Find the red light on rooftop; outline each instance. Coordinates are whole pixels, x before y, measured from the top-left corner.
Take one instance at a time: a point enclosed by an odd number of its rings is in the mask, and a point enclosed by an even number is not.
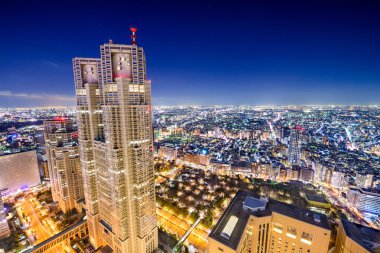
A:
[[[61,117],[58,116],[54,117],[54,120],[59,121],[64,121],[67,119],[65,117]]]
[[[131,40],[132,38],[132,44],[135,45],[137,44],[136,39],[136,34],[135,34],[137,30],[137,28],[133,27],[131,27],[130,30],[132,33]]]
[[[296,130],[303,131],[304,129],[301,125],[297,125],[293,128]]]

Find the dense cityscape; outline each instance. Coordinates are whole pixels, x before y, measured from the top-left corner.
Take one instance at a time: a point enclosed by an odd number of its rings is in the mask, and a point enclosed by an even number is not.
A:
[[[236,196],[245,195],[278,201],[275,208],[281,203],[320,215],[331,235],[327,242],[326,251],[335,247],[340,226],[360,226],[363,231],[380,229],[380,108],[376,106],[333,106],[153,106],[153,135],[156,205],[159,248],[164,252],[187,250],[191,252],[213,252],[210,247],[215,247],[213,240],[220,241],[214,227],[223,221],[227,207],[236,200]],[[62,194],[60,177],[50,172],[48,162],[61,161],[61,157],[55,157],[51,149],[64,148],[70,161],[79,160],[78,139],[78,124],[75,108],[2,108],[0,121],[3,128],[1,132],[1,183],[3,199],[12,236],[1,243],[6,247],[10,246],[17,252],[30,248],[71,227],[85,221],[84,190],[77,184],[82,184],[80,165],[75,166],[78,175],[70,174],[69,187],[75,188],[69,201]],[[85,232],[82,240],[72,240],[56,244],[51,252],[89,252],[96,251]],[[368,241],[362,242],[367,252],[375,252],[380,232],[373,233],[373,251],[368,250]],[[66,136],[64,145],[51,146],[51,138],[57,138],[57,134]],[[59,131],[50,131],[59,127]]]
[[[195,1],[74,1],[14,1],[3,2],[0,9],[1,35],[0,68],[0,253],[380,253],[380,32],[380,1],[279,1],[209,0]]]

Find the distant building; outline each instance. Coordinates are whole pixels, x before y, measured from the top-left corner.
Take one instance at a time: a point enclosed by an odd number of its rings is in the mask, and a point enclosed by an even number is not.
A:
[[[40,184],[40,175],[38,166],[37,157],[36,151],[31,151],[23,152],[0,156],[0,190],[3,191],[13,192],[18,190],[22,190]]]
[[[230,175],[231,173],[231,164],[227,163],[228,162],[223,162],[212,159],[210,161],[210,165],[211,169],[219,175]]]
[[[4,207],[1,195],[0,193],[0,239],[10,236],[11,233],[8,222],[7,221],[6,214],[4,210]]]
[[[341,189],[347,186],[347,181],[345,175],[345,173],[341,171],[338,171],[334,170],[333,172],[332,170],[331,185],[331,186],[337,189]]]
[[[313,182],[314,178],[314,171],[310,168],[305,167],[301,167],[300,172],[300,180],[306,182]]]
[[[355,179],[356,186],[359,188],[372,188],[373,184],[373,179],[374,175],[373,174],[361,173],[357,173]]]
[[[73,209],[81,210],[79,203],[84,197],[84,193],[80,160],[79,155],[78,136],[78,132],[73,129],[73,121],[69,119],[59,118],[59,119],[44,121],[44,132],[45,138],[49,172],[52,192],[53,200],[58,202],[61,209],[65,213]]]
[[[42,160],[41,164],[42,170],[42,174],[43,178],[49,179],[49,175],[48,160],[46,155],[42,155]]]
[[[380,230],[378,230],[358,224],[353,223],[346,220],[341,220],[338,230],[335,249],[334,253],[376,253],[380,252]]]
[[[233,174],[237,174],[250,175],[252,174],[252,165],[250,162],[244,161],[234,161],[231,165],[231,170]]]
[[[158,154],[168,160],[172,160],[177,158],[178,153],[178,149],[174,147],[162,146],[160,146],[158,150]]]
[[[289,142],[288,157],[288,159],[291,165],[299,165],[301,160],[301,133],[303,129],[301,126],[297,125],[291,131]]]
[[[372,214],[380,215],[380,195],[379,191],[376,190],[372,191],[368,189],[360,188],[351,188],[348,190],[347,197],[348,201],[352,204],[352,206],[356,207],[358,211],[363,212],[371,213]]]
[[[304,252],[327,253],[330,239],[330,230],[326,216],[321,214],[299,208],[270,199],[262,199],[254,197],[251,193],[239,190],[209,235],[208,244],[208,252],[217,253],[249,252],[254,253],[289,252]]]
[[[186,162],[195,164],[199,165],[208,166],[210,163],[211,158],[210,154],[201,154],[190,152],[186,152],[184,155],[183,160]]]

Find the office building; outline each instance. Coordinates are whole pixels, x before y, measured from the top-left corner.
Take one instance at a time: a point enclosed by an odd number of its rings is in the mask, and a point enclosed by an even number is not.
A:
[[[154,180],[152,113],[151,100],[151,83],[146,77],[146,64],[144,50],[135,43],[135,35],[132,35],[133,41],[132,45],[109,43],[100,46],[101,58],[73,58],[73,64],[77,103],[77,111],[81,159],[85,189],[86,209],[90,241],[95,248],[101,247],[110,248],[115,252],[122,253],[146,253],[155,252],[158,247],[158,233],[155,209],[155,188]],[[136,29],[130,29],[134,33]]]
[[[299,165],[301,160],[301,134],[303,130],[302,126],[298,125],[291,129],[291,133],[289,139],[288,159],[291,165]]]
[[[339,225],[335,248],[334,253],[380,253],[380,230],[378,230],[358,224],[356,224],[346,220],[341,220]]]
[[[317,253],[327,253],[330,237],[330,231],[326,216],[321,214],[299,208],[277,201],[270,199],[260,199],[245,191],[240,191],[239,190],[209,235],[208,246],[208,252],[219,253],[223,252],[228,253],[236,252],[243,253],[273,253],[278,252]]]
[[[371,190],[372,189],[356,188],[349,188],[347,195],[347,199],[352,205],[352,206],[356,207],[358,211],[378,215],[380,215],[380,191],[379,191],[375,189]]]
[[[7,221],[6,214],[4,209],[4,205],[3,203],[1,193],[0,196],[0,239],[10,236],[11,233],[8,222]]]
[[[35,150],[30,150],[32,151],[21,152],[3,155],[0,155],[0,190],[8,193],[12,193],[17,191],[21,191],[37,185],[41,182],[37,159],[37,155]]]
[[[60,117],[56,119],[44,121],[44,132],[46,147],[46,155],[48,162],[48,167],[53,199],[54,201],[58,202],[59,206],[64,213],[74,209],[81,212],[81,207],[79,203],[84,197],[83,182],[79,155],[78,136],[78,132],[73,129],[73,120]]]

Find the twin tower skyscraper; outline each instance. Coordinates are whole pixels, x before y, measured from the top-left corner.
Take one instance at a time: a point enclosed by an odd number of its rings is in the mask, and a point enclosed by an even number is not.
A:
[[[100,58],[73,58],[73,64],[76,94],[80,155],[90,241],[96,248],[103,246],[112,248],[113,252],[120,253],[147,253],[156,252],[158,248],[158,233],[155,206],[155,191],[153,153],[152,109],[151,102],[151,83],[146,77],[146,62],[143,48],[136,45],[135,38],[136,29],[132,28],[132,45],[114,44],[111,40],[100,47]]]

